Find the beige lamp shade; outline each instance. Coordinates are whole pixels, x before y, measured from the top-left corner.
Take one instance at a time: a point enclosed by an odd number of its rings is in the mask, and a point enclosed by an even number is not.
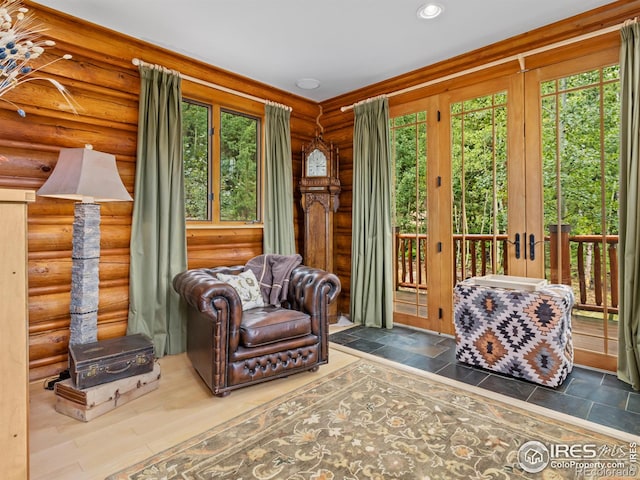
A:
[[[85,203],[123,201],[129,201],[133,200],[123,184],[118,172],[114,155],[96,151],[89,148],[67,148],[60,150],[58,161],[51,175],[38,191],[37,195],[80,201]]]

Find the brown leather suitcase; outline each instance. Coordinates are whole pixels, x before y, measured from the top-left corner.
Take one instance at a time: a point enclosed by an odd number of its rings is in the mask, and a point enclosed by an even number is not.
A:
[[[70,360],[70,376],[77,388],[82,389],[124,378],[149,372],[153,370],[154,360],[154,348],[150,339],[145,334],[135,334],[121,337],[83,344],[78,344],[69,346]]]
[[[159,362],[155,362],[152,372],[125,378],[83,389],[76,389],[72,381],[68,379],[55,383],[54,389],[56,396],[56,411],[79,420],[87,422],[158,388],[161,374]]]

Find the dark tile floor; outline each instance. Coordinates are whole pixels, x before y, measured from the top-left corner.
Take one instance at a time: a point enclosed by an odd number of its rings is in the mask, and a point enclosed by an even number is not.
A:
[[[345,346],[441,375],[530,403],[544,407],[640,436],[640,392],[634,392],[629,385],[618,380],[615,375],[576,366],[562,385],[555,389],[539,385],[459,363],[455,360],[455,341],[451,337],[399,326],[390,330],[357,326],[330,334],[330,341]]]

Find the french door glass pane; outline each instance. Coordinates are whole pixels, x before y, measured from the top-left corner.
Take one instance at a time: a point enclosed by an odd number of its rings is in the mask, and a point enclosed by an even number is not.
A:
[[[483,275],[490,273],[505,273],[505,248],[507,225],[507,92],[500,92],[451,104],[451,141],[453,230],[454,236],[455,280],[459,281],[470,276]]]
[[[395,172],[394,211],[394,223],[396,235],[396,262],[397,266],[396,311],[418,316],[426,317],[426,295],[427,277],[426,264],[427,230],[427,135],[426,112],[418,112],[393,118],[390,122],[393,160]]]
[[[574,344],[577,348],[612,355],[616,354],[615,338],[617,334],[617,271],[619,152],[619,70],[617,66],[610,66],[543,82],[540,87],[544,189],[544,216],[548,245],[545,260],[546,275],[552,282],[570,284],[576,295],[576,303],[573,314]]]

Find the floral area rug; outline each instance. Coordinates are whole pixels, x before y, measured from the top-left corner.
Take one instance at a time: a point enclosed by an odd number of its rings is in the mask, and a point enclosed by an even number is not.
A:
[[[247,480],[285,479],[289,480],[484,479],[490,480],[515,479],[636,478],[631,458],[635,448],[631,442],[547,417],[440,382],[434,377],[367,360],[360,360],[302,388],[296,394],[282,397],[111,476],[107,480],[212,479]]]

